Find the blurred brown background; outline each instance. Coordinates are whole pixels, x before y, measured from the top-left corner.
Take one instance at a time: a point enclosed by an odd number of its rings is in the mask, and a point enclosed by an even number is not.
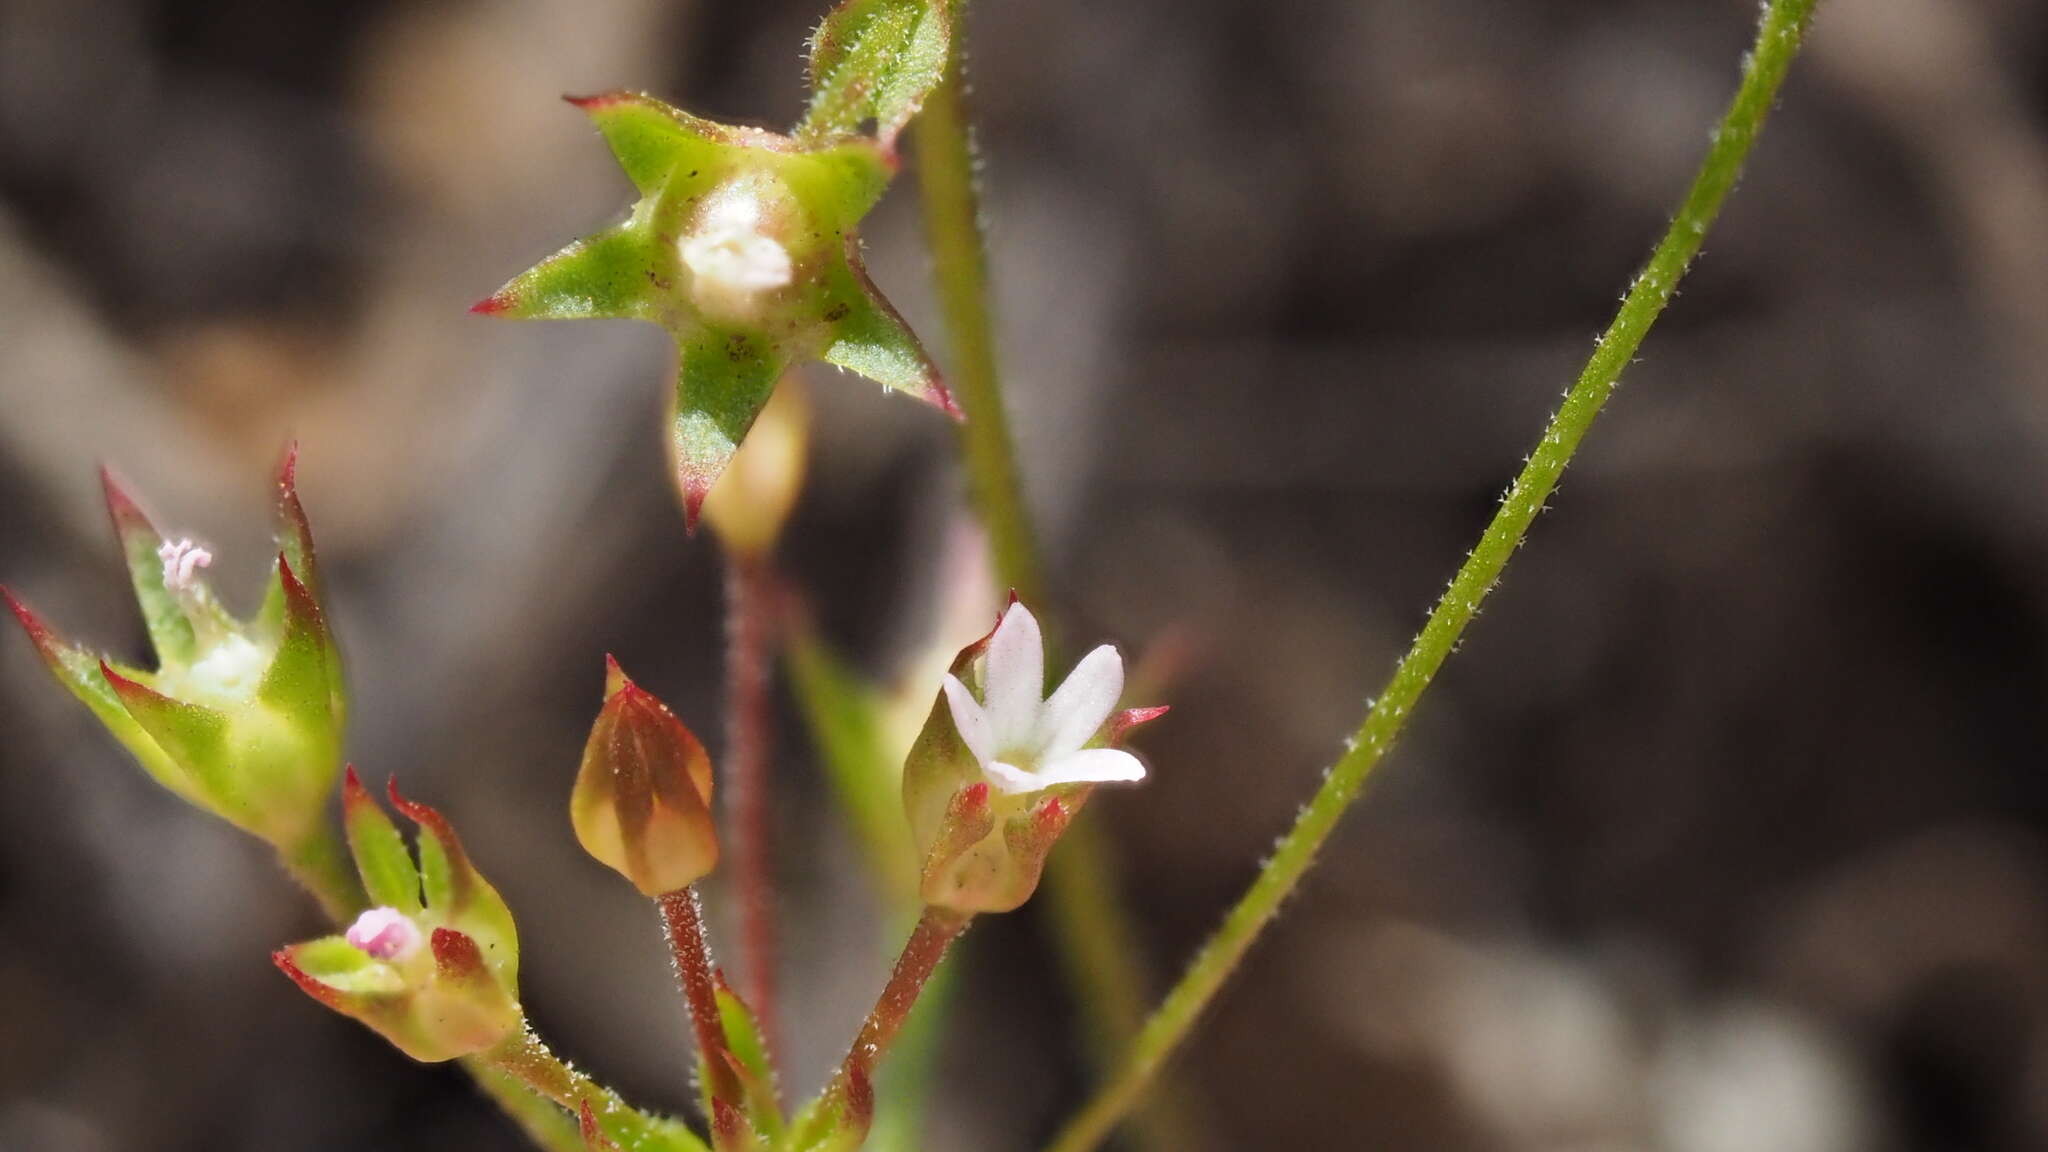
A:
[[[1178,1066],[1216,1148],[1735,1152],[2048,1149],[2048,7],[2025,0],[1826,0],[1812,48],[1706,256],[1412,733]],[[662,474],[656,413],[671,351],[648,326],[491,324],[462,311],[516,270],[623,208],[628,186],[564,93],[640,86],[714,117],[787,124],[801,105],[800,47],[824,0],[0,1],[0,575],[74,635],[135,656],[144,648],[95,496],[94,462],[118,462],[170,528],[215,542],[231,592],[261,569],[268,462],[292,434],[355,684],[352,758],[448,810],[522,919],[527,1000],[557,1045],[639,1099],[681,1106],[686,1041],[649,910],[575,849],[562,805],[608,651],[715,735],[720,624],[716,552],[682,540]],[[1195,655],[1149,745],[1154,783],[1103,801],[1154,976],[1167,977],[1253,874],[1459,559],[1685,186],[1753,26],[1754,0],[983,1],[972,21],[1012,408],[1074,630],[1140,651],[1169,636]],[[452,1069],[418,1069],[279,979],[267,951],[318,926],[260,850],[154,789],[9,634],[0,649],[0,1149],[22,1152],[513,1148],[517,1139]],[[960,481],[948,431],[925,409],[819,373],[822,442],[786,560],[836,638],[876,670],[903,654]],[[933,1149],[1029,1149],[1085,1090],[1073,1016],[1030,912],[976,928]],[[879,980],[867,898],[794,723],[783,726],[792,1090],[816,1084]],[[936,339],[911,180],[901,182],[866,230],[876,280]]]

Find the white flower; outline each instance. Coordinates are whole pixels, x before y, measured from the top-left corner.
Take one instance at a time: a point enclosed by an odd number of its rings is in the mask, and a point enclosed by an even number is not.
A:
[[[778,240],[759,231],[759,209],[751,198],[736,191],[714,202],[705,210],[695,231],[679,242],[679,255],[694,277],[694,292],[700,307],[722,312],[741,311],[758,293],[787,286],[793,281],[794,269],[790,253]]]
[[[986,702],[977,701],[964,683],[948,674],[943,686],[956,728],[997,791],[1021,795],[1064,784],[1139,781],[1146,775],[1138,758],[1118,748],[1086,748],[1115,709],[1123,688],[1123,662],[1113,646],[1103,645],[1086,655],[1049,699],[1042,699],[1044,664],[1041,631],[1034,617],[1020,602],[1010,605],[989,641],[985,672]]]
[[[376,959],[400,963],[417,952],[423,940],[421,929],[411,919],[397,909],[389,907],[374,907],[362,913],[346,931],[345,938],[350,945]]]

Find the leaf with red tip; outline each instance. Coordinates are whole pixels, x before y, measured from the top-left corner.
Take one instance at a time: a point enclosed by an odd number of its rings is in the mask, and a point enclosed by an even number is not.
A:
[[[374,959],[339,936],[329,936],[289,946],[273,954],[273,962],[303,990],[327,1006],[359,1017],[373,999],[401,996],[406,990],[404,979],[393,966]]]
[[[781,375],[791,365],[788,354],[759,335],[703,329],[680,340],[678,375],[669,413],[671,459],[685,509],[686,529],[694,533],[706,497],[764,406]]]
[[[4,587],[0,587],[0,599],[4,599],[54,678],[82,702],[130,753],[153,779],[188,802],[203,807],[208,806],[199,798],[194,781],[133,718],[100,670],[101,657],[64,641],[36,614]],[[144,672],[114,666],[129,679],[144,677]]]
[[[276,541],[313,600],[318,600],[322,593],[311,527],[296,489],[297,441],[290,441],[281,456],[277,471]]]
[[[678,176],[686,180],[693,176],[707,183],[726,166],[726,154],[733,145],[760,146],[781,138],[765,132],[750,132],[698,118],[646,94],[622,91],[587,97],[565,97],[566,101],[584,111],[599,129],[629,179],[643,196],[663,190]]]
[[[847,267],[834,280],[831,291],[833,303],[827,315],[838,315],[831,325],[829,341],[820,358],[892,389],[910,394],[940,409],[956,420],[964,420],[939,371],[916,336],[868,278],[859,256],[857,238],[847,235]]]
[[[162,749],[166,755],[198,783],[198,790],[218,803],[246,801],[239,793],[239,781],[232,770],[233,751],[228,744],[229,717],[219,711],[174,699],[120,673],[102,659],[100,673],[136,724]]]
[[[353,764],[345,769],[343,788],[343,814],[346,834],[354,861],[373,904],[395,908],[413,918],[422,911],[420,875],[400,831],[362,785]]]
[[[418,857],[424,906],[477,940],[485,958],[508,986],[516,983],[518,951],[516,929],[510,911],[499,894],[473,866],[451,824],[435,808],[406,799],[398,790],[394,777],[387,788],[392,805],[426,833],[418,838]]]
[[[331,735],[337,724],[333,711],[336,694],[329,680],[331,640],[321,610],[307,586],[299,580],[285,552],[278,553],[276,576],[284,605],[283,628],[274,657],[259,686],[258,697],[298,724],[312,726]]]
[[[748,1118],[754,1130],[771,1145],[780,1141],[784,1122],[775,1088],[775,1075],[766,1044],[753,1011],[725,981],[720,971],[716,976],[715,996],[726,1048],[722,1055],[740,1083]]]
[[[660,295],[676,279],[679,259],[672,246],[662,243],[655,230],[620,224],[573,243],[508,282],[491,297],[470,309],[474,313],[517,319],[659,318]]]
[[[178,599],[164,586],[162,558],[158,554],[164,540],[112,470],[102,467],[101,478],[108,510],[145,624],[160,665],[189,663],[197,657],[194,629]]]

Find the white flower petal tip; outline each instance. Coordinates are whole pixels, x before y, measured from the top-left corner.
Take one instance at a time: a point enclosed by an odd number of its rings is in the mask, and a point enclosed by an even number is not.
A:
[[[420,928],[399,910],[389,907],[376,907],[363,912],[346,931],[344,937],[349,944],[375,959],[397,962],[407,959],[419,950],[423,938]]]
[[[1124,689],[1124,670],[1121,658],[1114,646],[1101,645],[1085,656],[1041,708],[1034,731],[1035,742],[1045,757],[1058,758],[1080,750],[1094,738],[1115,709]]]
[[[950,675],[944,680],[944,691],[956,729],[993,789],[1008,795],[1025,795],[1064,785],[1138,782],[1147,776],[1143,763],[1130,753],[1114,747],[1089,747],[1101,743],[1115,744],[1131,727],[1164,713],[1164,708],[1115,711],[1124,687],[1123,660],[1113,645],[1101,645],[1086,655],[1047,700],[1041,698],[1043,679],[1043,637],[1036,620],[1023,604],[1013,599],[986,642],[983,698],[978,701],[964,682]]]

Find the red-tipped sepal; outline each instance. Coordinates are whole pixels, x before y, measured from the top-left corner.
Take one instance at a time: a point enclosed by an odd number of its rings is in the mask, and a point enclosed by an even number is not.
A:
[[[392,804],[425,833],[417,838],[418,864],[422,897],[430,919],[460,930],[477,943],[486,962],[508,987],[516,985],[518,950],[516,929],[510,910],[498,892],[473,865],[453,827],[437,809],[402,796],[393,777],[386,788]]]
[[[278,968],[317,1001],[372,1028],[413,1059],[438,1063],[494,1048],[522,1026],[523,1016],[512,991],[494,976],[475,940],[454,929],[434,928],[427,944],[389,955],[374,955],[345,936],[328,937],[286,947],[272,956]]]

